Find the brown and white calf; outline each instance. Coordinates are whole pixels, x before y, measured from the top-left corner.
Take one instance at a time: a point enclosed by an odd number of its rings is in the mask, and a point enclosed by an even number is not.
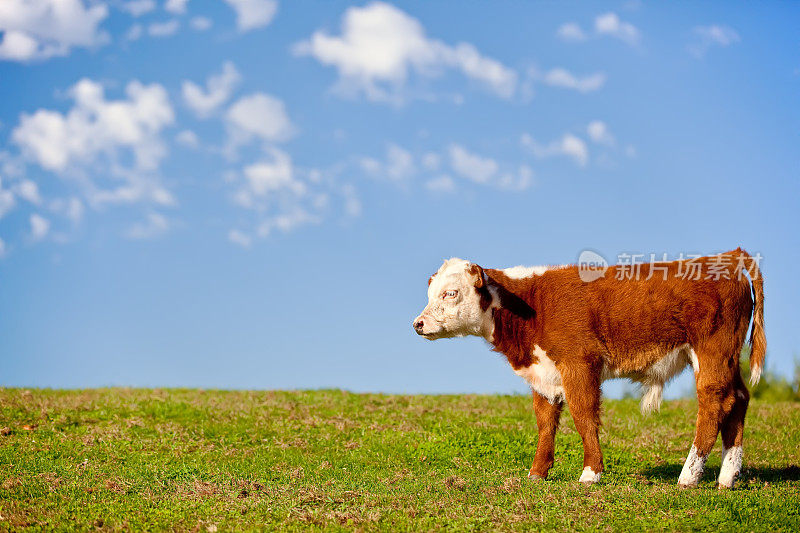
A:
[[[678,481],[682,487],[697,486],[718,433],[722,432],[723,454],[719,488],[732,488],[741,470],[743,426],[750,395],[740,375],[739,356],[751,318],[751,384],[757,383],[764,363],[766,344],[763,322],[763,280],[756,261],[740,249],[720,255],[684,261],[642,264],[636,277],[620,271],[624,266],[612,266],[595,281],[583,281],[577,266],[541,267],[517,267],[501,270],[487,269],[458,258],[447,260],[429,280],[427,307],[412,323],[417,333],[428,340],[471,335],[485,338],[532,387],[539,440],[529,478],[545,479],[554,461],[554,441],[564,401],[568,405],[584,447],[583,470],[579,482],[597,483],[604,468],[599,440],[601,381],[624,376],[645,387],[641,410],[648,411],[659,408],[664,384],[690,364],[693,368],[699,404],[694,441]],[[752,278],[752,288],[744,272]]]

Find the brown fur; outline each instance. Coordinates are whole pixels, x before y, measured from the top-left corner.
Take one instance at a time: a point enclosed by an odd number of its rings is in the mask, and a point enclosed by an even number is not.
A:
[[[529,472],[529,477],[546,479],[549,470],[554,463],[554,457],[555,435],[558,428],[561,413],[563,406],[562,402],[549,403],[547,399],[534,391],[533,393],[534,405],[538,430],[538,441],[536,453],[533,464]]]
[[[688,343],[694,350],[699,362],[696,377],[699,406],[694,445],[701,456],[709,453],[720,430],[726,447],[741,444],[744,420],[749,396],[739,374],[739,354],[753,314],[751,364],[763,367],[766,344],[763,325],[763,278],[754,260],[739,248],[722,255],[728,264],[719,268],[720,279],[704,279],[719,257],[704,257],[691,261],[702,268],[700,279],[682,279],[676,275],[687,270],[687,261],[661,263],[641,265],[638,279],[616,279],[620,266],[610,267],[603,278],[590,282],[580,280],[577,266],[560,267],[522,279],[511,279],[500,270],[476,268],[476,287],[485,310],[492,302],[491,288],[500,296],[500,306],[494,310],[494,348],[505,355],[514,370],[533,364],[534,345],[541,347],[554,362],[561,375],[566,400],[584,445],[584,464],[597,473],[604,470],[599,442],[601,373],[604,366],[625,373],[643,372],[675,348]],[[534,403],[539,431],[539,441],[531,475],[545,478],[553,460],[553,441],[562,408],[534,392]],[[750,282],[740,274],[744,268],[752,279],[753,299]]]

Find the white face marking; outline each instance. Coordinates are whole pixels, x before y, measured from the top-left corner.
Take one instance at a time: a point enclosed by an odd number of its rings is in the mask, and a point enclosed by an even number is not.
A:
[[[515,370],[516,374],[524,378],[529,384],[531,388],[539,394],[543,396],[552,404],[557,401],[564,401],[564,390],[562,385],[561,376],[554,363],[547,355],[545,351],[537,345],[535,345],[533,355],[537,358],[537,362],[527,367]]]
[[[493,327],[491,304],[485,311],[481,307],[479,294],[475,287],[476,278],[470,271],[471,263],[461,259],[453,258],[446,261],[433,277],[428,288],[428,304],[420,315],[415,319],[415,323],[421,320],[424,324],[420,334],[429,340],[471,335],[490,337]]]
[[[702,457],[698,455],[696,447],[693,445],[690,450],[689,454],[684,465],[678,481],[679,485],[683,487],[692,487],[697,486],[702,476],[707,457]]]
[[[721,488],[733,488],[735,482],[739,476],[741,471],[743,455],[743,450],[741,446],[734,446],[729,449],[723,448],[722,463],[718,480],[719,484]]]
[[[581,475],[579,479],[579,482],[590,484],[591,483],[596,483],[600,481],[601,477],[601,473],[595,473],[591,467],[587,466],[583,470]]]
[[[533,266],[529,267],[525,266],[516,266],[509,268],[503,269],[503,273],[508,277],[514,279],[521,279],[530,277],[534,275],[540,276],[546,272],[549,268],[546,266]]]

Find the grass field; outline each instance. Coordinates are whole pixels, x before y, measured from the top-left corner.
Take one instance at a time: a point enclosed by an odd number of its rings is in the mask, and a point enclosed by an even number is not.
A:
[[[533,484],[525,478],[535,450],[536,430],[529,398],[521,396],[415,396],[354,394],[340,391],[284,392],[112,389],[73,391],[0,389],[0,530],[41,529],[168,529],[203,531],[251,529],[350,528],[396,530],[541,529],[686,530],[702,528],[725,530],[800,530],[800,403],[752,403],[747,420],[744,475],[735,491],[716,491],[714,479],[720,465],[718,441],[700,488],[683,491],[675,483],[692,438],[696,404],[689,400],[666,402],[659,414],[642,417],[634,400],[605,401],[602,437],[607,471],[600,485],[585,487],[576,481],[581,471],[582,449],[571,419],[565,415],[557,441],[556,465],[547,482]]]

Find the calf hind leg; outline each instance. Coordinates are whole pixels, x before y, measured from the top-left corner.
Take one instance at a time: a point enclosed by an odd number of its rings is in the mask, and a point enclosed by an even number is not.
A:
[[[603,469],[603,457],[599,442],[600,408],[601,391],[598,372],[588,366],[584,367],[573,368],[568,371],[562,371],[562,380],[568,406],[577,430],[581,437],[584,449],[583,471],[579,479],[580,483],[593,484],[600,480]]]
[[[723,445],[722,463],[718,480],[719,489],[732,488],[741,472],[743,453],[743,434],[745,417],[749,402],[749,393],[738,371],[734,381],[734,406],[723,422],[721,430]]]
[[[680,475],[678,482],[679,486],[685,488],[697,486],[702,476],[706,460],[715,443],[719,432],[724,422],[732,412],[736,402],[736,397],[734,388],[732,366],[726,360],[719,364],[715,364],[712,358],[701,358],[700,370],[696,374],[698,405],[695,439]],[[735,369],[738,373],[738,364]]]

